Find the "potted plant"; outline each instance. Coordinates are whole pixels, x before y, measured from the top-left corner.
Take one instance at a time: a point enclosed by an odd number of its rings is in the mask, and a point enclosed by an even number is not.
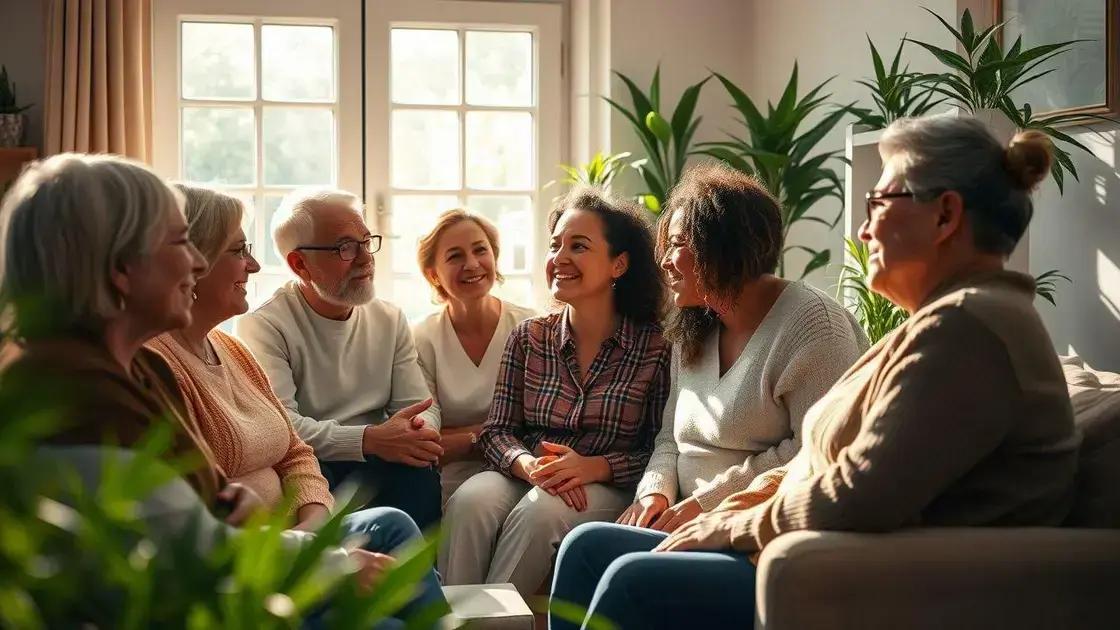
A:
[[[696,104],[704,84],[709,80],[710,76],[687,88],[668,119],[661,114],[660,79],[659,65],[653,76],[648,93],[642,91],[633,80],[617,71],[613,72],[625,83],[631,97],[632,109],[627,108],[615,100],[604,97],[607,102],[628,120],[646,151],[647,157],[629,164],[638,171],[646,187],[646,192],[639,196],[639,201],[656,216],[671,190],[677,183],[684,170],[694,135],[702,117],[694,117]]]
[[[798,222],[808,221],[820,223],[832,229],[843,215],[843,184],[837,172],[825,164],[832,159],[843,160],[842,149],[812,154],[816,146],[850,111],[851,106],[839,107],[825,114],[811,128],[799,133],[807,119],[826,104],[831,95],[820,95],[830,78],[799,98],[797,93],[798,69],[796,63],[778,104],[767,103],[765,116],[746,93],[723,75],[715,74],[733,99],[733,106],[741,116],[740,122],[748,133],[744,137],[728,132],[728,141],[701,143],[699,152],[719,159],[733,167],[756,177],[779,201],[782,214],[784,236],[788,238],[790,228]],[[787,245],[779,262],[779,274],[785,275],[785,254],[793,249],[809,253],[810,259],[801,272],[801,278],[829,263],[831,251],[826,248],[818,250],[802,245]],[[839,201],[842,207],[831,221],[808,213],[810,209],[819,201],[832,197]]]
[[[1075,40],[1024,48],[1020,36],[1004,53],[996,36],[1007,22],[997,23],[977,33],[970,11],[964,10],[958,30],[934,12],[926,9],[952,34],[963,50],[963,54],[920,41],[907,39],[932,53],[950,72],[924,75],[932,89],[946,97],[961,109],[987,122],[999,136],[1011,136],[1016,129],[1032,128],[1042,131],[1058,141],[1071,144],[1088,152],[1084,145],[1056,129],[1057,125],[1117,121],[1098,115],[1081,113],[1053,115],[1033,120],[1029,104],[1017,105],[1012,97],[1014,90],[1050,73],[1056,69],[1039,70],[1040,65],[1069,50],[1072,46],[1086,40]],[[1065,171],[1078,180],[1078,174],[1068,152],[1055,143],[1055,158],[1051,171],[1061,193],[1063,189]]]
[[[24,111],[31,107],[31,104],[18,106],[15,83],[10,84],[5,66],[0,66],[0,148],[7,148],[19,146],[22,140],[25,124]]]
[[[937,92],[927,85],[928,81],[922,73],[909,71],[909,66],[901,67],[901,54],[906,41],[905,36],[899,45],[888,69],[879,52],[868,35],[867,39],[870,49],[875,75],[873,79],[862,79],[856,82],[869,90],[875,105],[875,109],[853,107],[851,111],[858,118],[856,131],[870,131],[883,129],[899,118],[922,116],[944,101],[944,98],[936,99]]]

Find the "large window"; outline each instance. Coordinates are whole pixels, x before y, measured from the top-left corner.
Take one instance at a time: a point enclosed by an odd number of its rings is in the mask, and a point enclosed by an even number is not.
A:
[[[417,239],[432,226],[440,212],[463,206],[494,221],[502,237],[500,268],[507,281],[496,293],[520,304],[530,304],[534,214],[537,194],[535,136],[538,123],[534,84],[534,45],[532,32],[436,28],[392,28],[391,35],[390,189],[393,239],[390,245],[394,299],[412,320],[434,309],[416,261]]]
[[[184,181],[209,185],[242,198],[249,210],[243,227],[253,244],[263,272],[254,278],[250,301],[259,303],[287,278],[286,266],[271,240],[274,213],[284,194],[296,187],[307,185],[337,186],[337,125],[336,34],[331,24],[277,23],[264,18],[238,22],[224,18],[203,21],[190,19],[180,21],[179,56],[180,78],[178,112],[180,147],[178,177]]]
[[[497,292],[518,303],[541,306],[545,295],[542,278],[543,211],[539,183],[552,177],[561,158],[560,6],[555,4],[416,0],[315,0],[161,0],[153,4],[154,166],[164,176],[214,187],[242,198],[250,209],[244,228],[264,269],[251,282],[249,301],[255,307],[292,275],[272,245],[273,218],[284,193],[303,185],[337,186],[363,196],[370,228],[386,237],[376,260],[376,294],[400,305],[413,320],[435,309],[416,262],[416,242],[442,211],[461,206],[487,216],[498,226],[502,240],[501,269],[508,281]]]

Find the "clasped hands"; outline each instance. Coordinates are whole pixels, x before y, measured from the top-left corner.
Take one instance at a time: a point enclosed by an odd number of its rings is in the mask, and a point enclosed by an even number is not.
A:
[[[740,510],[726,510],[705,512],[695,497],[689,497],[670,507],[668,497],[655,493],[642,496],[615,521],[621,524],[648,528],[669,533],[668,537],[659,543],[652,551],[721,550],[731,548],[731,531],[742,514]]]
[[[587,510],[588,502],[585,488],[586,484],[609,481],[612,473],[606,458],[601,456],[583,456],[569,447],[542,440],[540,447],[545,454],[539,457],[524,453],[514,462],[511,471],[515,476],[536,486],[552,495],[558,496],[570,507],[581,512]]]
[[[363,454],[376,456],[386,461],[404,464],[421,468],[436,464],[444,453],[439,431],[426,426],[423,419],[416,416],[433,405],[432,398],[404,408],[380,425],[370,425],[366,427],[363,437]]]

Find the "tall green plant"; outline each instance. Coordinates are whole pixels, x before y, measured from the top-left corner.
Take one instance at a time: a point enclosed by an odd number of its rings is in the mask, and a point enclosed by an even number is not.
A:
[[[625,117],[640,140],[646,153],[646,157],[631,164],[637,170],[647,189],[640,197],[640,201],[651,211],[658,214],[669,192],[678,182],[690,153],[693,137],[703,117],[694,117],[696,105],[702,89],[710,77],[686,88],[668,120],[661,112],[660,66],[658,65],[653,76],[648,92],[643,92],[634,81],[620,72],[614,71],[627,88],[632,105],[630,109],[608,97],[603,98]]]
[[[1057,68],[1041,69],[1042,64],[1070,50],[1072,46],[1088,40],[1080,39],[1042,45],[1024,49],[1021,36],[1004,52],[1001,48],[997,35],[1008,22],[1000,22],[977,33],[969,10],[963,11],[959,30],[933,11],[927,10],[950,32],[965,54],[916,40],[908,40],[932,53],[950,71],[924,75],[931,87],[965,110],[973,113],[986,109],[1000,110],[1020,128],[1037,129],[1062,142],[1066,142],[1088,152],[1085,146],[1055,128],[1059,125],[1098,122],[1116,122],[1109,118],[1091,114],[1060,114],[1032,121],[1029,104],[1017,105],[1012,94],[1017,88],[1054,72]],[[1066,170],[1077,181],[1078,174],[1068,152],[1055,144],[1055,158],[1051,171],[1060,192],[1064,192],[1064,175]]]
[[[889,67],[885,66],[882,57],[869,36],[867,36],[874,70],[874,79],[862,79],[856,82],[868,89],[875,104],[875,109],[853,107],[852,112],[857,116],[859,123],[872,130],[883,129],[895,120],[906,117],[914,117],[923,115],[946,99],[936,99],[937,94],[930,86],[922,73],[908,71],[910,66],[901,66],[901,54],[906,41],[905,38],[900,42]]]
[[[746,93],[723,75],[714,73],[732,98],[747,135],[741,137],[728,131],[726,141],[702,143],[698,152],[724,161],[734,168],[757,177],[778,200],[781,206],[784,234],[787,239],[792,226],[803,221],[817,222],[832,229],[843,215],[843,184],[837,172],[825,164],[841,155],[841,150],[813,153],[817,145],[840,121],[849,111],[848,107],[841,107],[824,114],[820,120],[803,132],[798,133],[810,116],[825,106],[831,95],[820,93],[831,80],[826,80],[798,99],[798,68],[797,63],[776,106],[768,101],[765,116]],[[802,272],[802,277],[830,263],[829,249],[816,250],[802,245],[787,245],[783,250],[778,273],[785,274],[785,254],[794,250],[803,250],[811,256]],[[816,203],[829,198],[835,198],[840,205],[834,218],[828,220],[808,213]]]

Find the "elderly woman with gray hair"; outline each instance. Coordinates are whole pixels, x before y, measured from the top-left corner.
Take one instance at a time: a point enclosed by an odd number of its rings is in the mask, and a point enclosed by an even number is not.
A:
[[[753,590],[729,597],[728,584],[754,585],[753,555],[782,533],[808,529],[883,532],[911,526],[1007,526],[1052,525],[1062,522],[1073,500],[1077,439],[1062,370],[1033,302],[1033,279],[1003,267],[1034,213],[1029,192],[1048,174],[1052,156],[1048,138],[1036,132],[1020,133],[1004,148],[984,125],[973,118],[933,117],[896,121],[885,131],[879,146],[885,169],[876,187],[867,194],[869,216],[858,232],[870,248],[870,287],[910,313],[910,319],[860,358],[805,416],[802,448],[788,464],[758,476],[748,488],[669,534],[617,525],[589,524],[572,531],[560,549],[552,597],[579,604],[626,627],[682,627],[686,621],[700,619],[713,626],[749,623],[754,613]],[[647,593],[639,605],[630,593]],[[570,627],[555,618],[551,628]]]

